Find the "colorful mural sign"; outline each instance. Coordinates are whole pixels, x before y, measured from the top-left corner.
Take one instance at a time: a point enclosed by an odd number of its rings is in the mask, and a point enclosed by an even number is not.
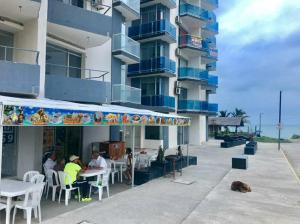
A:
[[[121,113],[115,113],[95,111],[78,111],[61,109],[45,108],[30,107],[10,106],[6,105],[4,108],[3,126],[8,126],[101,126],[108,125],[106,126],[121,125],[137,125],[169,126],[173,125],[182,126],[186,126],[190,125],[191,121],[189,118],[177,118],[157,116],[152,116],[139,114]]]

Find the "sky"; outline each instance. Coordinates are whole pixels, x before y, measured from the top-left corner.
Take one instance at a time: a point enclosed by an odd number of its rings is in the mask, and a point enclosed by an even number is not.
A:
[[[219,0],[219,8],[216,13],[217,13],[219,25],[219,34],[217,37],[217,41],[219,52],[219,60],[217,64],[217,73],[219,77],[219,87],[216,95],[211,96],[211,102],[217,102],[220,110],[232,111],[236,108],[243,109],[249,115],[252,125],[258,124],[259,120],[259,113],[262,113],[262,124],[278,124],[278,115],[279,91],[283,90],[282,117],[284,125],[300,125],[300,9],[300,0]]]

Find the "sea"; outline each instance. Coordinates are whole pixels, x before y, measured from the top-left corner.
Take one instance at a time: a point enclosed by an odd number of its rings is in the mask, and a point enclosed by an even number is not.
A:
[[[289,139],[294,135],[300,135],[300,125],[284,125],[283,123],[281,130],[281,138],[288,139]],[[264,136],[272,137],[277,138],[278,136],[278,126],[276,125],[262,125],[261,130],[262,131],[261,135]]]

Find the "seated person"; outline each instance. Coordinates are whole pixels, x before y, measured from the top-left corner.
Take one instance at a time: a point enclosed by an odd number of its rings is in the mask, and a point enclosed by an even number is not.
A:
[[[94,151],[92,154],[92,159],[89,163],[88,165],[90,168],[103,169],[107,169],[107,165],[106,160],[102,157],[98,151]]]
[[[132,152],[131,148],[127,148],[126,150],[127,158],[127,163],[126,161],[127,168],[123,173],[126,180],[127,178],[128,182],[127,184],[131,184],[132,176]]]
[[[68,174],[70,177],[65,179],[65,184],[70,184],[73,186],[71,187],[79,187],[81,196],[82,196],[82,201],[84,202],[91,201],[92,199],[88,197],[89,187],[89,185],[87,181],[83,180],[79,180],[79,174],[82,169],[82,164],[78,156],[74,155],[73,155],[69,157],[70,162],[68,163],[67,163],[64,169],[64,172]],[[69,181],[67,181],[71,178],[71,183],[69,183]]]
[[[52,169],[53,171],[55,164],[56,166],[56,158],[57,160],[56,153],[54,152],[52,152],[50,156],[46,161],[44,164],[44,170],[45,168],[44,172],[45,172],[50,169]]]
[[[59,158],[61,159],[58,159],[56,164],[53,169],[58,172],[59,171],[64,171],[65,163],[65,159],[63,158]]]

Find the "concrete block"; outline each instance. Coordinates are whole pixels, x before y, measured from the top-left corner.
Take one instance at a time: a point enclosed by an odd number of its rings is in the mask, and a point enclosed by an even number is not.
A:
[[[236,156],[232,158],[232,168],[235,169],[247,169],[248,167],[248,156]]]

